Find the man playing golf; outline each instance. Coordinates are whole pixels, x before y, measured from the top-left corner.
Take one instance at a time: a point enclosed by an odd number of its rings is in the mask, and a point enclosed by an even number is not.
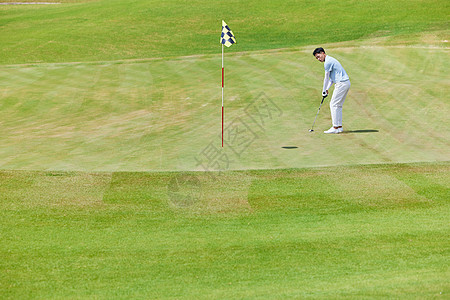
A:
[[[326,55],[324,48],[316,48],[313,53],[313,56],[321,62],[324,62],[325,74],[322,95],[324,98],[328,96],[328,91],[332,84],[335,83],[335,88],[330,103],[330,107],[333,126],[328,130],[323,133],[337,134],[343,132],[342,123],[342,108],[351,84],[350,83],[349,77],[340,63],[333,57]]]

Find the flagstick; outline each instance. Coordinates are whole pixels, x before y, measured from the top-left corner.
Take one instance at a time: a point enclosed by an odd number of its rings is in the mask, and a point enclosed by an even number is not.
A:
[[[222,148],[223,146],[223,140],[224,122],[224,46],[222,43]]]

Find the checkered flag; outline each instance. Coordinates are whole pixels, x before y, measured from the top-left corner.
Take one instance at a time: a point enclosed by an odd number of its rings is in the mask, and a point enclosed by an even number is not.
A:
[[[226,45],[224,46],[229,47],[233,44],[236,43],[236,40],[232,32],[227,24],[222,19],[222,27],[221,40],[221,44]]]

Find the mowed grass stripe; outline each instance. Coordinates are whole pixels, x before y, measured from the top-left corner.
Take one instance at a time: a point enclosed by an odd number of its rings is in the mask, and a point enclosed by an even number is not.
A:
[[[101,298],[129,296],[142,297],[189,297],[201,294],[209,298],[238,297],[348,297],[358,295],[365,297],[400,297],[406,295],[429,297],[447,294],[448,226],[449,163],[404,164],[302,169],[228,172],[219,175],[220,185],[204,172],[177,172],[103,173],[2,171],[0,188],[1,252],[4,259],[0,265],[7,275],[1,278],[0,295],[19,299],[31,295],[41,297],[97,297]],[[175,195],[170,195],[168,187],[172,179],[192,175],[199,180],[204,193],[188,206],[182,206],[184,197],[191,190],[183,183]],[[344,179],[337,182],[336,173]]]
[[[363,82],[368,88],[357,91],[354,100],[358,105],[357,110],[353,114],[363,113],[373,121],[380,124],[382,128],[388,129],[386,134],[396,134],[392,137],[401,142],[414,143],[419,146],[425,146],[437,144],[445,147],[449,147],[449,139],[445,132],[436,128],[441,123],[422,117],[433,111],[438,113],[448,111],[445,103],[445,90],[437,90],[430,85],[427,80],[423,80],[425,76],[430,76],[430,80],[435,80],[445,87],[446,76],[436,77],[424,70],[431,67],[429,62],[438,60],[441,55],[448,55],[447,52],[435,52],[431,50],[430,53],[415,52],[411,58],[399,54],[403,51],[397,49],[379,49],[370,54],[369,59],[382,56],[385,60],[380,60],[375,70],[360,71],[364,64],[356,64],[352,58],[344,62],[350,65],[350,69],[356,70],[359,76],[366,78],[370,83]],[[414,135],[409,133],[417,128],[429,128],[416,134],[418,140],[414,140]],[[403,126],[406,121],[408,125],[403,132],[399,132],[398,128]],[[383,110],[388,106],[394,104],[396,109]],[[353,55],[344,53],[343,56],[351,57]],[[353,86],[362,83],[353,81]],[[367,122],[363,116],[360,121]],[[429,151],[424,148],[424,152]]]

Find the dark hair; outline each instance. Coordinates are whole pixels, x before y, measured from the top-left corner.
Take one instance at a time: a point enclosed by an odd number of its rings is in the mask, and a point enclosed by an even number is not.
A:
[[[323,53],[321,52],[325,53],[325,50],[321,47],[317,48],[313,51],[313,56],[314,56],[319,53]]]

